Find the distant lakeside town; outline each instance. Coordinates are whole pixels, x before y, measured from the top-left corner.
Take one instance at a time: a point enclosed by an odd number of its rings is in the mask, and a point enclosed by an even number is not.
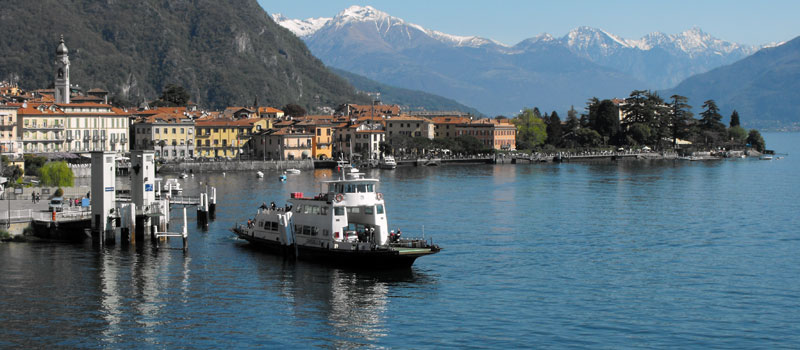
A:
[[[220,111],[207,111],[192,103],[189,94],[179,85],[166,85],[159,99],[137,108],[109,104],[109,93],[101,89],[83,90],[70,81],[69,51],[62,37],[56,48],[53,88],[26,91],[18,87],[18,83],[0,82],[0,148],[3,158],[3,176],[19,183],[23,174],[37,175],[35,169],[25,169],[25,161],[38,157],[46,160],[71,162],[93,151],[108,151],[125,154],[133,150],[153,150],[157,159],[167,162],[194,160],[317,160],[338,159],[352,161],[378,160],[389,154],[397,157],[464,156],[510,152],[562,153],[599,152],[622,149],[645,149],[657,152],[687,152],[754,149],[763,152],[765,144],[758,130],[747,131],[740,127],[738,114],[734,111],[727,128],[713,100],[705,101],[700,119],[694,119],[685,96],[673,96],[666,100],[648,91],[635,91],[626,99],[590,99],[582,115],[572,107],[563,122],[556,111],[542,114],[537,108],[526,108],[512,118],[502,116],[484,118],[453,111],[432,111],[404,113],[398,105],[387,105],[377,101],[367,105],[345,103],[330,109],[334,113],[323,115],[309,115],[302,106],[290,103],[282,107],[260,106],[256,99],[251,106],[232,106]]]

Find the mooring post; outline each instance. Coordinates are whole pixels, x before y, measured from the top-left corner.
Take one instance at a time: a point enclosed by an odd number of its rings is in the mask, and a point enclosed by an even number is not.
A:
[[[216,189],[215,187],[211,187],[211,195],[209,203],[209,214],[210,220],[215,220],[216,202]]]
[[[187,222],[186,207],[184,207],[183,210],[183,226],[182,230],[183,244],[183,250],[186,251],[188,250],[188,233]]]

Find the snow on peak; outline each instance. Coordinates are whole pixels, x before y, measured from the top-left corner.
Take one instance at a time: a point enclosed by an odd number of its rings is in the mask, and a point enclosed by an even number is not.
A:
[[[347,8],[335,16],[333,20],[338,26],[350,22],[382,21],[388,19],[394,19],[402,22],[402,20],[392,17],[386,13],[378,10],[370,6],[361,6],[355,5]]]
[[[331,18],[320,17],[318,18],[309,18],[304,20],[296,19],[290,19],[279,13],[276,13],[271,16],[276,23],[289,30],[299,37],[304,37],[312,35],[326,24],[331,21]]]

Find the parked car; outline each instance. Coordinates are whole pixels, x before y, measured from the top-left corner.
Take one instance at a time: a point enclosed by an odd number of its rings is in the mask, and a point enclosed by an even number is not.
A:
[[[52,198],[49,204],[49,209],[51,212],[54,211],[59,212],[63,211],[64,204],[63,199],[62,197],[55,197],[53,198]]]

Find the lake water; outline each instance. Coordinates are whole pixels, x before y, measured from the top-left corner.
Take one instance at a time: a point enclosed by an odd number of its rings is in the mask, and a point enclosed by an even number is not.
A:
[[[790,154],[781,160],[667,161],[608,161],[589,163],[449,166],[378,171],[391,225],[410,237],[425,234],[446,249],[436,255],[420,258],[410,270],[386,273],[343,270],[310,263],[288,261],[256,250],[234,237],[227,229],[249,217],[262,202],[282,204],[290,192],[320,192],[311,182],[331,178],[329,169],[302,173],[281,184],[271,172],[258,181],[253,174],[202,175],[186,180],[187,193],[209,184],[218,186],[218,217],[205,232],[190,224],[189,250],[154,250],[148,245],[93,248],[91,243],[0,243],[0,348],[166,348],[170,347],[213,348],[257,347],[262,348],[680,348],[797,348],[800,344],[800,185],[800,134],[765,134],[769,147]]]

